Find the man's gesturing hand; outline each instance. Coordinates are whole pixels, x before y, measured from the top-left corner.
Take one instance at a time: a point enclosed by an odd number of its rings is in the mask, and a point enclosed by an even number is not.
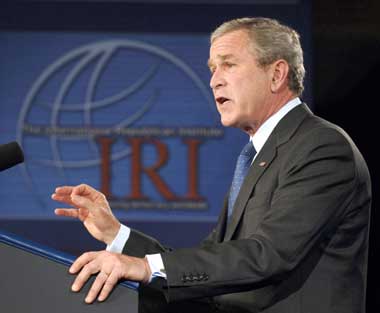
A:
[[[113,253],[106,251],[100,251],[98,252],[89,252],[82,255],[73,263],[69,270],[71,274],[79,273],[72,286],[73,291],[78,292],[92,275],[98,273],[98,274],[85,299],[85,303],[92,303],[98,295],[98,301],[104,301],[108,296],[114,287],[120,279],[127,279],[146,283],[149,281],[151,274],[147,259],[132,257],[125,255]]]
[[[56,200],[75,207],[76,208],[58,208],[54,211],[56,215],[72,217],[81,220],[91,235],[95,238],[110,245],[120,229],[120,223],[113,214],[106,198],[102,193],[85,184],[82,184],[77,186],[67,186],[57,187],[52,195],[52,199]]]

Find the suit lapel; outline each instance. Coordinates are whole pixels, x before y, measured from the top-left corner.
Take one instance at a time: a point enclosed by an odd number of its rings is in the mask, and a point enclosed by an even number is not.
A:
[[[277,147],[288,141],[297,129],[306,116],[312,114],[305,104],[301,104],[288,113],[279,123],[275,128],[265,144],[257,156],[254,162],[250,168],[244,180],[234,206],[233,212],[228,223],[224,239],[226,241],[231,239],[236,229],[243,214],[249,198],[253,190],[259,179],[275,158],[277,154]],[[223,218],[224,222],[226,218],[226,210],[224,210]]]
[[[221,242],[224,240],[224,236],[226,232],[227,221],[228,201],[228,195],[226,195],[224,199],[222,211],[218,218],[218,220],[216,226],[216,242]]]

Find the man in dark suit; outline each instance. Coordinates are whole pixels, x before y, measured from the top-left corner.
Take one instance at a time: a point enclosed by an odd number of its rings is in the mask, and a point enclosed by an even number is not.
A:
[[[120,224],[113,215],[106,199],[101,193],[86,185],[58,187],[52,198],[73,205],[75,209],[57,209],[56,214],[79,218],[94,237],[106,243],[108,251],[86,253],[77,259],[70,269],[72,273],[79,273],[72,287],[74,291],[79,290],[92,274],[99,273],[86,299],[90,303],[97,298],[103,302],[119,279],[129,279],[143,282],[146,289],[151,287],[162,292],[168,303],[177,303],[171,311],[185,312],[189,300],[200,299],[198,307],[224,312],[309,313],[365,313],[365,300],[369,223],[371,196],[370,178],[364,159],[348,135],[340,128],[314,115],[298,97],[302,94],[304,73],[302,50],[297,32],[271,19],[259,18],[244,18],[226,22],[216,29],[211,37],[209,65],[212,75],[210,83],[223,126],[239,127],[251,137],[238,160],[232,184],[216,227],[199,247],[169,251],[154,239]]]

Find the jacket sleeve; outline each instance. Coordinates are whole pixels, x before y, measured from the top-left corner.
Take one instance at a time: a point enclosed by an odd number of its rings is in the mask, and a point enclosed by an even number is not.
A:
[[[123,249],[122,253],[132,256],[139,257],[143,257],[147,254],[151,254],[160,253],[166,251],[170,251],[171,249],[163,246],[161,243],[154,238],[147,235],[143,233],[133,229],[131,229],[130,235]]]
[[[152,237],[148,235],[138,231],[134,229],[131,229],[130,235],[123,249],[122,253],[127,255],[139,257],[143,257],[147,254],[161,253],[163,252],[172,251],[172,248],[162,245],[159,241]],[[206,238],[202,240],[200,246],[207,246],[214,243],[217,239],[217,232],[215,227]],[[218,225],[222,225],[223,214],[221,214],[218,221]],[[224,210],[226,210],[226,197],[224,201]]]

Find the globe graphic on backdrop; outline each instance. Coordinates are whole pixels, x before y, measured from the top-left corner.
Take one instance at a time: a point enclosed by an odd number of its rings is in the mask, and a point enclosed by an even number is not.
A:
[[[168,102],[177,100],[166,100],[165,93],[169,90],[174,98],[187,93],[180,88],[171,88],[165,84],[164,77],[175,74],[175,81],[183,82],[196,98],[187,100],[197,103],[209,112],[209,116],[204,116],[204,125],[214,126],[219,124],[210,90],[196,73],[183,61],[171,53],[159,47],[141,42],[122,39],[97,42],[79,47],[68,52],[45,68],[33,84],[26,96],[19,115],[17,130],[17,140],[23,148],[26,156],[26,161],[21,167],[22,174],[41,204],[46,205],[43,199],[46,195],[46,188],[52,188],[52,182],[57,185],[70,184],[78,169],[84,170],[100,166],[101,161],[99,147],[96,142],[97,136],[115,136],[119,130],[131,127],[151,126],[157,124],[158,118],[162,123],[170,125],[171,121],[167,113],[156,111],[158,106],[164,106]],[[112,151],[111,158],[112,163],[129,157],[131,152],[126,144]],[[50,178],[49,182],[39,181],[39,174],[42,169]],[[185,115],[184,120],[176,121],[177,125],[191,124]]]

